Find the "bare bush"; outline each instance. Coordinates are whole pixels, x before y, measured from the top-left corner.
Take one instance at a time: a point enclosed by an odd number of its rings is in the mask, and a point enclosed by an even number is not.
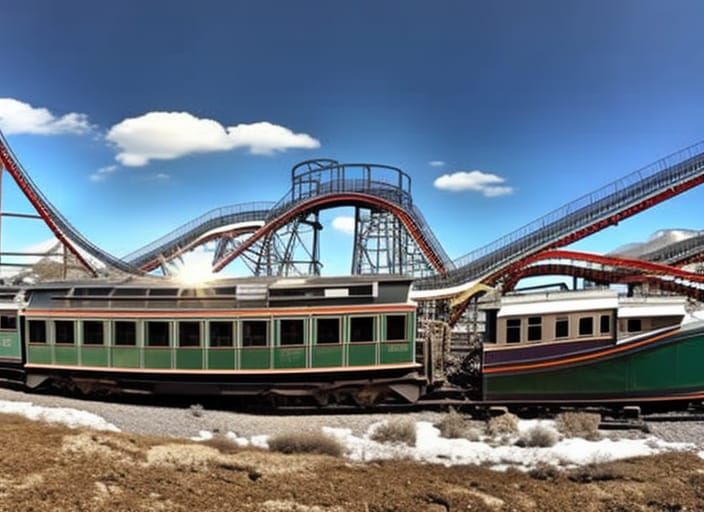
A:
[[[416,442],[416,428],[415,421],[408,419],[392,419],[378,426],[370,436],[372,440],[382,443],[403,443],[409,446],[415,446]]]
[[[579,483],[588,483],[598,481],[609,481],[623,478],[613,468],[607,465],[590,464],[574,470],[568,476],[569,480]]]
[[[216,434],[213,438],[203,441],[202,444],[217,449],[220,453],[227,454],[237,453],[237,452],[241,451],[241,447],[223,435],[221,434]]]
[[[268,445],[271,450],[286,454],[309,453],[329,455],[339,457],[343,455],[344,451],[344,446],[336,439],[319,431],[315,432],[298,432],[281,434],[274,436],[268,440]]]
[[[521,435],[517,444],[526,447],[550,447],[556,444],[559,439],[558,433],[553,429],[544,425],[538,424],[529,429]]]
[[[440,431],[441,436],[447,438],[461,438],[473,441],[478,441],[481,435],[478,429],[469,426],[463,416],[454,409],[452,407],[437,425]]]
[[[488,422],[487,427],[487,431],[491,437],[514,435],[518,433],[518,426],[519,418],[511,413],[507,412],[501,415],[491,418]]]
[[[528,472],[529,476],[537,480],[546,480],[553,481],[557,479],[560,475],[559,469],[554,466],[549,464],[541,463],[532,469]]]
[[[597,440],[601,438],[598,428],[601,421],[601,416],[597,413],[571,412],[564,412],[557,415],[556,420],[556,426],[559,432],[568,437],[580,437],[589,440]]]
[[[204,412],[204,407],[200,404],[192,404],[189,408],[191,415],[198,418],[203,416]]]

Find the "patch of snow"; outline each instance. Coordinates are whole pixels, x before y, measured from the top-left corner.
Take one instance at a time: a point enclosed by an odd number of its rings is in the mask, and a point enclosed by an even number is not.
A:
[[[212,432],[205,430],[200,430],[197,436],[189,437],[193,441],[199,442],[206,441],[213,439],[214,435]]]
[[[70,428],[79,428],[84,427],[99,430],[117,432],[121,431],[116,426],[108,422],[98,415],[89,412],[71,408],[38,406],[30,402],[18,402],[14,401],[0,400],[0,413],[9,414],[17,414],[34,421],[42,421],[52,423],[59,423],[67,426]]]
[[[378,443],[370,439],[370,435],[378,425],[372,425],[363,437],[354,436],[350,429],[333,428],[327,427],[323,429],[325,433],[336,438],[347,447],[349,459],[360,461],[402,458],[425,462],[453,465],[465,464],[474,465],[486,464],[497,470],[504,470],[510,467],[527,470],[542,464],[569,466],[581,465],[655,454],[667,451],[681,451],[693,449],[693,445],[685,443],[668,443],[657,438],[611,440],[589,441],[579,438],[564,439],[551,447],[521,447],[513,445],[492,445],[487,440],[471,441],[464,439],[448,439],[440,436],[440,432],[431,422],[418,422],[416,426],[417,440],[415,447],[399,444]],[[519,432],[525,432],[539,424],[548,428],[554,428],[554,423],[547,420],[524,420],[519,423]]]

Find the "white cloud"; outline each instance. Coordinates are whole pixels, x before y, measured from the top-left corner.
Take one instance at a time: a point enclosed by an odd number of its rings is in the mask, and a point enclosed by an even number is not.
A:
[[[333,219],[332,224],[333,229],[348,235],[353,235],[355,231],[355,218],[351,216],[338,216]]]
[[[151,160],[158,159],[165,160],[178,158],[190,154],[247,148],[252,154],[266,155],[292,148],[306,148],[311,149],[320,147],[320,142],[306,133],[295,133],[288,128],[267,122],[261,122],[225,127],[215,120],[196,117],[186,112],[151,112],[138,117],[126,119],[115,125],[108,131],[106,139],[116,145],[119,150],[116,159],[125,166],[144,166]]]
[[[78,113],[68,113],[58,118],[46,108],[34,107],[27,103],[11,98],[0,98],[0,129],[6,134],[37,134],[44,135],[67,134],[81,134],[89,132],[92,128],[88,120],[87,115]]]
[[[432,167],[441,167],[445,166],[446,162],[441,160],[433,160],[428,162],[428,164]]]
[[[105,166],[100,168],[95,172],[89,175],[89,179],[94,182],[100,182],[106,179],[108,175],[114,173],[118,169],[118,165],[111,165]]]
[[[445,174],[435,179],[434,184],[437,189],[452,191],[475,191],[480,192],[486,197],[496,197],[513,193],[513,188],[509,186],[503,185],[506,181],[503,177],[493,174],[483,172],[478,170],[468,171],[460,171],[449,174]]]

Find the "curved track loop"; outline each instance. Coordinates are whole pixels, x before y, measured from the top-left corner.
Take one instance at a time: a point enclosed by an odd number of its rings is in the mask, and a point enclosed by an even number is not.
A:
[[[213,267],[213,271],[218,272],[264,236],[277,230],[298,216],[314,210],[342,206],[359,206],[383,208],[397,217],[411,235],[423,253],[436,271],[442,273],[446,271],[445,262],[440,258],[424,235],[419,219],[395,202],[373,194],[367,193],[346,192],[342,193],[333,192],[323,195],[318,195],[298,202],[290,208],[286,208],[276,217],[267,221],[265,225],[255,232],[234,250],[216,262]]]
[[[92,275],[97,275],[97,271],[80,250],[81,249],[101,262],[121,271],[132,274],[141,274],[137,268],[97,247],[87,239],[63,217],[59,211],[47,199],[32,180],[12,151],[3,134],[0,131],[0,163],[9,173],[42,219],[57,238],[77,259]]]

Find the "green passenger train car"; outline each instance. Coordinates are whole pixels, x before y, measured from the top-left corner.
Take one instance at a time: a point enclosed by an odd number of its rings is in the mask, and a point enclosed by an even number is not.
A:
[[[416,305],[409,300],[410,278],[373,276],[369,277],[279,279],[275,278],[228,279],[197,287],[144,277],[120,282],[61,282],[32,286],[24,291],[11,315],[0,317],[9,329],[0,331],[0,358],[23,363],[26,385],[32,388],[50,383],[87,390],[145,393],[251,395],[294,399],[308,397],[320,404],[349,400],[359,403],[372,403],[382,400],[416,401],[426,385],[416,358]]]

